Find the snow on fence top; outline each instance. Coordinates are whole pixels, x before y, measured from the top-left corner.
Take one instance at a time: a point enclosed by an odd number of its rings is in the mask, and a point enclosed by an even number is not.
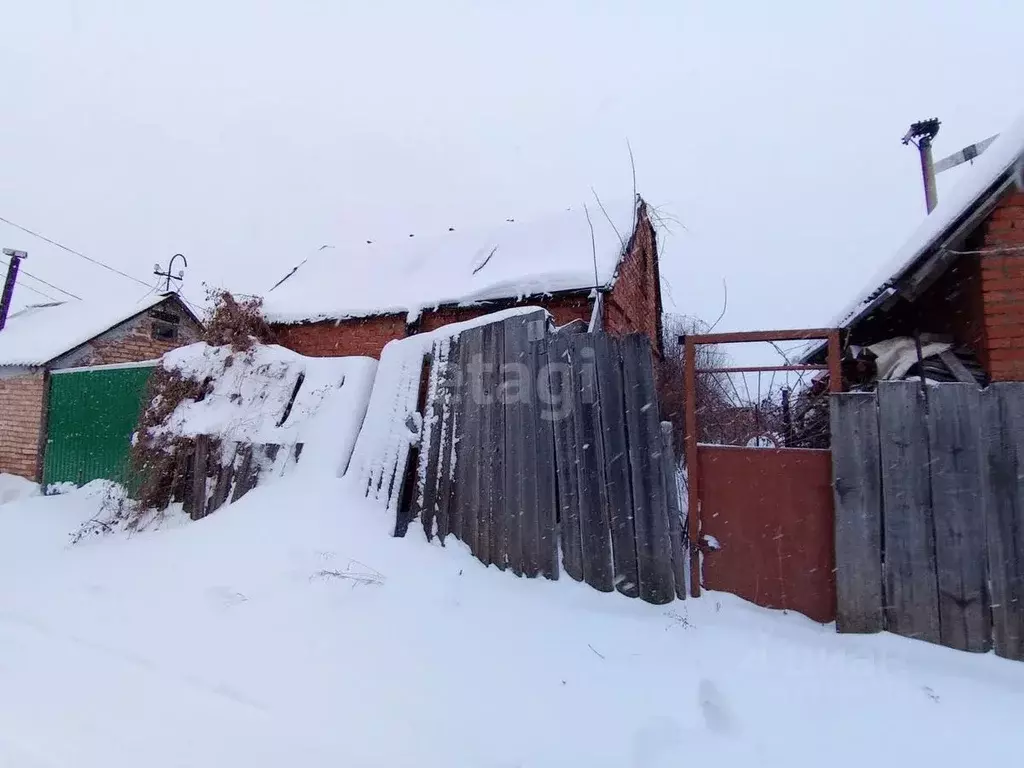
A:
[[[159,430],[182,436],[211,435],[229,441],[286,445],[304,444],[302,465],[321,462],[337,474],[347,462],[364,416],[377,361],[361,357],[329,358],[308,358],[279,346],[256,345],[244,352],[233,351],[230,347],[198,343],[174,350],[163,357],[163,368],[197,381],[212,379],[212,389],[201,401],[187,400],[179,405]]]
[[[531,222],[508,221],[488,230],[450,231],[435,237],[410,236],[387,242],[371,241],[352,249],[324,249],[302,263],[264,298],[264,312],[269,322],[292,323],[406,312],[413,320],[425,308],[451,304],[469,304],[488,300],[516,298],[595,287],[595,253],[597,286],[606,287],[613,283],[620,260],[633,231],[636,201],[626,201],[582,204]]]
[[[973,165],[957,185],[941,193],[938,204],[891,259],[882,266],[860,294],[833,319],[831,327],[847,327],[881,295],[893,291],[892,286],[917,263],[919,259],[939,243],[965,215],[983,200],[993,186],[1008,173],[1019,167],[1024,151],[1024,114],[1021,114],[1011,126],[999,136],[981,156],[974,160]]]
[[[10,316],[5,327],[0,332],[0,366],[40,366],[87,342],[108,330],[164,301],[168,296],[158,294],[143,300],[118,301],[107,298],[101,301],[70,300],[62,303],[31,305]]]
[[[443,326],[433,331],[391,341],[383,349],[365,418],[345,476],[359,492],[381,504],[392,514],[396,512],[401,482],[398,469],[405,467],[411,445],[419,440],[421,427],[417,405],[424,358],[431,350],[435,342],[456,337],[466,330],[520,315],[546,311],[536,306],[523,306],[500,311],[469,320]]]

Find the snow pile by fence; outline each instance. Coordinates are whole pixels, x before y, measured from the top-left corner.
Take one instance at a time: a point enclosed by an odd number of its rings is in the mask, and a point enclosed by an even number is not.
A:
[[[377,362],[369,358],[308,358],[276,345],[255,345],[243,353],[226,346],[216,347],[200,343],[175,350],[164,357],[164,369],[198,382],[208,381],[207,394],[198,401],[190,399],[179,404],[163,424],[151,431],[155,434],[166,433],[183,437],[208,435],[229,443],[275,444],[283,446],[303,445],[303,465],[330,466],[334,472],[341,472],[346,466],[365,414]]]
[[[501,311],[463,322],[447,325],[431,332],[389,342],[383,349],[362,429],[354,448],[346,477],[354,484],[357,490],[386,507],[389,512],[396,513],[403,479],[399,470],[406,467],[411,446],[419,440],[422,426],[417,404],[423,370],[424,358],[431,350],[436,341],[453,338],[471,328],[503,321],[507,318],[544,310],[534,306],[524,306]]]

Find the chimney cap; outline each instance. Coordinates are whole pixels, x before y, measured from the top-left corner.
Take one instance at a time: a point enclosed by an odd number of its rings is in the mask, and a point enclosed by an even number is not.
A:
[[[22,259],[26,259],[28,255],[26,251],[19,250],[8,248],[3,248],[2,253],[9,257],[14,257]]]

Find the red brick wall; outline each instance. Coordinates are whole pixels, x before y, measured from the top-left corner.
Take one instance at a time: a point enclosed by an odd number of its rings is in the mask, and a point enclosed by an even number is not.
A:
[[[644,208],[641,213],[631,249],[620,266],[618,277],[612,290],[605,298],[604,311],[604,328],[612,334],[625,334],[633,332],[642,332],[648,335],[655,350],[660,350],[660,321],[661,307],[660,284],[655,233]]]
[[[402,314],[295,325],[276,326],[274,330],[279,344],[301,354],[314,357],[341,356],[366,356],[379,359],[381,351],[387,342],[406,335],[406,316]]]
[[[40,430],[44,404],[45,380],[42,371],[9,378],[0,378],[0,472],[14,474],[33,479],[38,479],[37,475],[40,444]]]
[[[985,354],[992,379],[998,381],[1024,381],[1024,250],[1015,252],[982,255],[980,265],[981,289],[984,311]],[[1024,192],[1014,191],[1006,196],[986,222],[984,244],[985,249],[1004,247],[1024,247]]]
[[[405,314],[292,325],[276,325],[274,329],[279,344],[306,356],[367,356],[379,359],[383,347],[391,340],[408,336]],[[484,306],[459,308],[455,307],[423,312],[414,332],[428,332],[448,324],[469,320],[516,304],[510,302]],[[589,321],[591,309],[589,297],[584,296],[565,296],[535,303],[551,312],[558,326],[579,318]]]
[[[545,308],[552,316],[557,327],[578,319],[589,322],[592,310],[592,301],[586,294],[578,296],[561,296],[542,299],[528,299],[520,304],[526,306],[535,305]],[[502,302],[479,307],[445,308],[424,313],[418,328],[419,332],[431,331],[451,323],[460,322],[517,305],[511,302]]]

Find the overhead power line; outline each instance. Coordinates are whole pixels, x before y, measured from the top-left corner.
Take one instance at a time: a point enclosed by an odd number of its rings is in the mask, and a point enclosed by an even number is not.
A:
[[[22,268],[19,271],[19,275],[23,275],[31,278],[39,282],[72,298],[81,300],[81,297],[75,294],[38,277]],[[0,260],[0,264],[8,267],[10,263]],[[36,290],[22,282],[21,285],[30,289],[31,290]],[[36,293],[41,293],[37,289]]]
[[[18,284],[20,288],[23,288],[29,290],[54,302],[58,302],[59,300],[42,291],[37,289],[32,286],[22,282]],[[0,264],[8,267],[10,263],[0,260]]]
[[[39,233],[1,216],[0,221],[16,228],[24,232],[94,264],[148,288],[149,284],[122,271],[105,263],[66,246]]]
[[[59,300],[52,296],[29,285],[23,283],[20,287],[31,291],[51,301],[52,302],[59,303]]]

